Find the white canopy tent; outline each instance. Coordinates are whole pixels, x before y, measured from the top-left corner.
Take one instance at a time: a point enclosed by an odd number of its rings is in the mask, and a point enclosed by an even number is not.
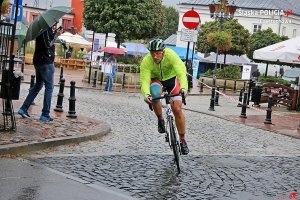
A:
[[[282,63],[300,64],[300,37],[296,37],[291,39],[274,44],[254,51],[253,58],[259,60],[270,61],[274,61],[274,62],[278,61]]]
[[[65,42],[70,45],[75,46],[84,47],[88,47],[92,46],[92,43],[88,41],[81,36],[77,34],[74,35],[68,32],[66,32],[57,37],[61,42]]]

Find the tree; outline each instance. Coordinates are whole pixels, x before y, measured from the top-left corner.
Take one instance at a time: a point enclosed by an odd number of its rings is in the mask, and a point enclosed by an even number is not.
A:
[[[280,36],[273,32],[271,28],[268,28],[268,29],[260,31],[257,32],[252,34],[250,38],[250,50],[248,54],[246,55],[251,59],[253,59],[253,54],[255,50],[271,45],[285,40],[289,38],[286,36]]]
[[[175,34],[178,28],[179,14],[177,10],[175,8],[171,7],[167,7],[163,6],[163,12],[165,17],[164,20],[164,26],[165,27],[161,28],[160,36],[161,34],[162,39],[165,39],[169,37],[170,35]]]
[[[106,33],[112,32],[116,34],[116,39],[118,43],[122,42],[126,39],[143,39],[156,36],[159,34],[161,27],[163,27],[163,22],[164,17],[162,11],[162,6],[160,0],[101,0],[103,1],[95,0],[84,0],[84,23],[87,29],[94,30],[95,32]]]
[[[232,41],[231,39],[232,45],[232,46],[229,50],[225,51],[225,48],[221,53],[233,55],[240,55],[238,56],[245,54],[249,51],[249,47],[250,35],[249,31],[242,26],[236,19],[231,19],[233,20],[227,20],[221,23],[216,21],[211,22],[207,22],[203,25],[201,26],[198,37],[197,44],[197,50],[203,53],[217,52],[216,51],[216,47],[213,45],[209,45],[207,41],[207,38],[210,33],[217,32],[221,30],[231,35]]]

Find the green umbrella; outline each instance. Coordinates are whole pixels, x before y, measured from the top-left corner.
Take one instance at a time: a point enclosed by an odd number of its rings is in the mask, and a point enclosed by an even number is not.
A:
[[[26,41],[30,41],[33,40],[40,35],[50,27],[57,23],[60,18],[71,11],[71,7],[59,6],[58,7],[54,7],[46,11],[36,18],[30,25],[27,32],[26,37]]]

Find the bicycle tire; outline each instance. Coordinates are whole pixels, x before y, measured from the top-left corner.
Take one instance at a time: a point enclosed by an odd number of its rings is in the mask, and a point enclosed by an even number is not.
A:
[[[174,156],[174,158],[177,168],[179,174],[181,170],[180,167],[180,163],[179,159],[180,161],[179,155],[180,155],[178,143],[176,139],[176,135],[175,128],[173,123],[173,119],[169,119],[170,121],[169,120],[170,136],[170,141]]]

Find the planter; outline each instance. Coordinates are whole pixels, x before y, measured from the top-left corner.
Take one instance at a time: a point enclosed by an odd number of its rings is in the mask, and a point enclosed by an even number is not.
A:
[[[235,81],[236,83],[236,90],[239,90],[244,87],[244,82],[247,85],[248,80],[243,80],[239,79],[235,80],[230,79],[216,79],[216,85],[223,89],[225,81],[226,80],[226,89],[230,89],[232,90],[234,89]],[[213,85],[213,78],[211,77],[200,77],[199,79],[201,82],[203,78],[204,81],[203,82],[208,85],[211,86]]]

